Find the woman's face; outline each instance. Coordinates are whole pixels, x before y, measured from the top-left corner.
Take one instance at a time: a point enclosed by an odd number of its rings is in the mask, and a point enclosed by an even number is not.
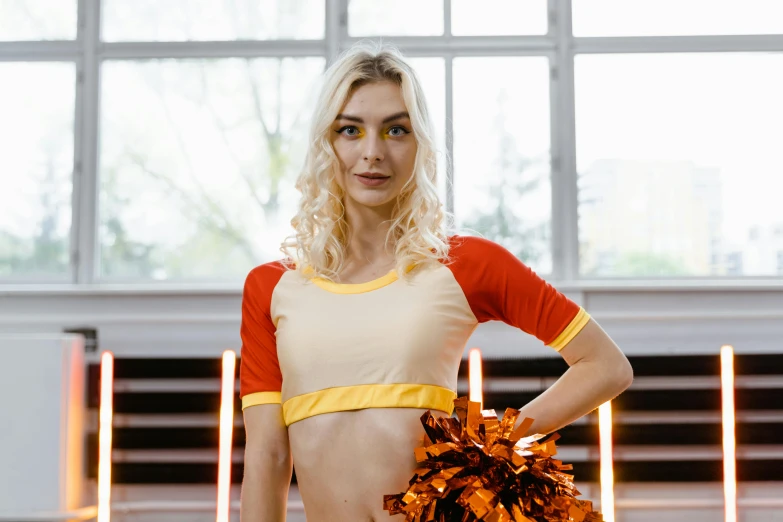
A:
[[[416,141],[400,87],[392,82],[379,82],[366,84],[356,89],[349,97],[332,125],[332,143],[340,164],[340,171],[335,180],[345,193],[345,205],[357,204],[369,207],[387,206],[391,209],[402,188],[412,175],[417,149]]]

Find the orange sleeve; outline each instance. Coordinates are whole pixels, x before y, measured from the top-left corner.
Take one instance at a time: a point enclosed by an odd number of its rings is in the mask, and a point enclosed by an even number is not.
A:
[[[545,344],[559,351],[586,325],[590,318],[584,309],[569,299],[540,277],[531,269],[501,245],[479,237],[455,236],[450,241],[450,267],[462,289],[474,314],[479,322],[498,320],[521,329],[539,339]]]
[[[250,272],[246,279],[243,292],[240,334],[242,341],[240,375],[240,396],[242,400],[242,408],[260,404],[281,403],[282,376],[277,356],[276,329],[271,317],[271,304],[273,291],[286,269],[279,261],[258,266]]]

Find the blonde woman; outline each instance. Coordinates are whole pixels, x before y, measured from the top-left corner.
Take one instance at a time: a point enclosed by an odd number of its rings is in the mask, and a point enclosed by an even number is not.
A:
[[[436,191],[436,153],[429,113],[417,75],[393,47],[359,45],[345,52],[327,71],[310,130],[310,147],[297,186],[303,197],[292,223],[296,233],[282,247],[288,258],[254,268],[245,280],[242,308],[241,397],[247,437],[241,507],[241,522],[283,522],[293,463],[308,522],[379,522],[391,518],[383,508],[383,495],[404,492],[416,466],[413,449],[422,441],[421,415],[429,408],[436,417],[452,415],[459,366],[466,342],[479,323],[496,319],[524,330],[558,351],[571,368],[551,387],[528,405],[511,405],[535,420],[531,433],[548,433],[574,421],[624,390],[633,378],[627,358],[585,310],[566,298],[501,246],[480,238],[446,234],[446,217]]]

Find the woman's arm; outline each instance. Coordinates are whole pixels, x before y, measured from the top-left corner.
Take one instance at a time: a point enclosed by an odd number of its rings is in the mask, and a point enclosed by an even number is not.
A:
[[[288,432],[283,420],[281,404],[263,404],[246,408],[243,413],[246,433],[246,441],[244,463],[244,476],[241,489],[240,518],[241,522],[284,522],[286,518],[288,494],[292,477],[293,465],[288,436]]]
[[[529,403],[520,408],[521,413],[515,427],[520,425],[526,416],[535,420],[526,434],[550,433],[570,423],[592,411],[605,402],[612,399],[629,387],[633,379],[633,371],[626,357],[598,323],[591,318],[581,331],[559,352],[570,367],[551,387]]]
[[[628,361],[613,341],[584,310],[539,276],[512,253],[497,243],[478,237],[455,236],[451,239],[450,254],[454,260],[449,266],[461,287],[478,322],[497,320],[520,329],[559,351],[570,367],[558,381],[541,395],[522,407],[517,427],[527,415],[535,421],[528,433],[550,433],[588,413],[604,402],[613,398],[631,384],[633,373]]]

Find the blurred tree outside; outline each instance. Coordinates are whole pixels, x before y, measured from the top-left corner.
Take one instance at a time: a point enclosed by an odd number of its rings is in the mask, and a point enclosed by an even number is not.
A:
[[[139,277],[148,277],[156,267],[157,262],[153,258],[156,247],[130,239],[120,218],[120,210],[126,207],[129,203],[131,196],[122,194],[117,188],[117,171],[113,168],[109,168],[102,171],[101,207],[105,209],[106,216],[101,225],[102,244],[104,249],[102,270],[104,275],[110,276],[116,273],[133,274]]]
[[[226,249],[237,248],[243,252],[249,268],[260,256],[236,219],[228,216],[223,207],[196,179],[196,172],[191,172],[191,183],[182,183],[166,172],[156,172],[147,166],[143,150],[136,150],[133,142],[127,142],[125,153],[126,162],[137,166],[150,178],[149,190],[160,190],[178,200],[188,216],[198,223],[198,233],[184,242],[186,247],[167,258],[159,245],[130,238],[122,217],[123,211],[131,204],[134,194],[123,193],[118,187],[118,171],[113,165],[101,170],[100,211],[102,215],[100,230],[102,253],[102,276],[109,277],[151,278],[164,271],[169,278],[187,275],[188,266],[201,257],[217,261]],[[26,274],[60,273],[67,270],[69,238],[57,235],[65,202],[59,201],[56,179],[57,175],[54,158],[62,145],[49,140],[39,146],[46,166],[40,183],[39,200],[40,219],[33,238],[18,236],[6,230],[0,230],[0,276]],[[274,219],[279,209],[279,185],[292,163],[288,141],[281,126],[280,108],[270,124],[261,107],[262,89],[254,73],[250,59],[243,59],[249,91],[253,94],[253,114],[249,116],[256,122],[260,131],[259,140],[266,145],[268,163],[255,169],[243,168],[238,157],[235,165],[246,186],[241,195],[249,195],[270,219]],[[204,96],[199,102],[209,109],[214,125],[220,132],[226,150],[231,151],[230,127],[213,106],[206,81],[207,67],[203,61],[198,61]],[[276,61],[277,77],[273,84],[276,91],[269,94],[278,97],[284,83],[281,57]],[[178,137],[175,141],[182,146],[179,152],[185,154],[184,138]],[[178,128],[170,112],[166,110],[172,129]],[[166,93],[160,89],[161,102],[167,103]]]
[[[481,236],[502,245],[526,264],[533,265],[539,262],[548,247],[550,239],[550,225],[549,221],[531,222],[521,217],[524,213],[521,207],[524,203],[524,198],[536,191],[542,182],[549,181],[540,173],[548,171],[548,162],[550,156],[534,158],[525,156],[518,150],[516,138],[507,130],[507,118],[502,95],[498,100],[496,122],[498,148],[494,165],[487,170],[491,180],[485,184],[485,190],[492,207],[475,211],[463,222],[461,228],[478,232]]]
[[[182,91],[170,95],[164,82],[151,82],[150,86],[159,97],[177,152],[186,161],[187,175],[179,177],[151,166],[143,147],[139,148],[132,142],[126,142],[122,161],[134,167],[148,178],[148,189],[163,193],[196,227],[191,235],[178,239],[179,247],[169,251],[162,245],[130,241],[123,228],[122,209],[131,204],[130,196],[116,193],[116,176],[109,168],[102,172],[105,203],[102,207],[114,209],[106,218],[102,235],[111,235],[112,245],[103,252],[102,272],[104,276],[136,277],[161,279],[191,277],[195,265],[202,263],[201,271],[203,275],[229,276],[218,269],[227,251],[237,252],[247,270],[258,263],[262,256],[248,234],[248,224],[200,181],[197,167],[190,161],[185,130],[175,117],[170,107],[174,98],[183,96]],[[267,59],[275,62],[276,78],[261,87],[251,59],[240,59],[247,85],[236,89],[250,94],[252,111],[240,125],[253,127],[258,133],[257,142],[265,145],[267,161],[265,165],[250,165],[236,153],[231,134],[237,124],[226,120],[217,106],[216,96],[210,90],[208,63],[202,60],[191,62],[191,66],[196,68],[199,87],[185,91],[193,106],[199,106],[210,115],[210,123],[221,140],[222,151],[231,156],[232,164],[224,167],[236,176],[244,186],[237,187],[236,198],[249,198],[262,210],[266,222],[278,219],[280,182],[290,170],[293,161],[289,145],[290,138],[283,129],[279,103],[276,114],[264,114],[261,97],[265,94],[279,100],[284,83],[283,58]]]
[[[600,274],[602,275],[621,276],[658,277],[679,276],[692,275],[684,268],[683,264],[670,257],[649,252],[623,252],[623,254],[617,261],[608,274]]]
[[[60,170],[57,159],[63,148],[73,144],[71,129],[61,129],[58,125],[54,125],[43,138],[41,145],[38,149],[43,155],[40,165],[31,165],[29,171],[18,175],[37,176],[38,166],[42,172],[39,180],[38,201],[33,214],[41,216],[35,227],[35,234],[31,237],[23,237],[8,231],[0,229],[0,277],[62,274],[68,270],[69,262],[68,246],[70,242],[67,233],[64,237],[61,232],[68,229],[67,224],[61,222],[63,214],[70,210],[70,192],[63,193],[60,178],[64,175]]]
[[[157,99],[156,117],[163,120],[165,127],[164,141],[158,142],[143,135],[136,137],[120,121],[114,125],[127,136],[121,139],[121,149],[113,163],[101,166],[101,276],[115,278],[150,278],[157,279],[242,277],[252,267],[279,253],[257,237],[259,230],[269,234],[268,225],[293,217],[280,215],[281,183],[292,185],[291,173],[304,158],[300,147],[293,146],[300,138],[289,129],[299,129],[305,107],[292,107],[290,97],[283,103],[293,84],[302,85],[307,78],[296,77],[297,68],[290,57],[267,57],[164,61],[138,64],[133,72]],[[187,223],[187,230],[167,224],[161,226],[172,231],[165,241],[146,239],[143,232],[128,233],[130,216],[138,215],[141,201],[133,201],[135,194],[123,194],[121,186],[132,175],[148,194],[157,194],[157,201]],[[197,163],[194,151],[194,132],[181,117],[183,105],[202,128],[196,138],[210,137],[209,149],[215,149],[214,158],[221,158],[220,174]],[[230,2],[234,29],[238,35],[248,16],[256,16],[253,3],[241,2],[241,6]],[[197,14],[184,9],[184,27],[198,26]],[[276,8],[282,12],[288,7],[279,1]],[[220,77],[229,74],[230,83]],[[166,156],[180,161],[166,162]]]

